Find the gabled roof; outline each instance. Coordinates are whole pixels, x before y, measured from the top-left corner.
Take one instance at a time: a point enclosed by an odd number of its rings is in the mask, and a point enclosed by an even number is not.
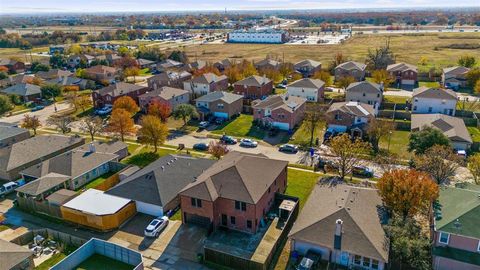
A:
[[[242,80],[235,82],[234,85],[240,85],[253,86],[260,87],[271,82],[271,80],[266,77],[262,77],[257,75],[252,75]]]
[[[442,99],[457,100],[457,93],[450,89],[432,88],[423,86],[418,88],[413,89],[412,97],[415,98],[423,98],[438,99]]]
[[[362,82],[356,82],[352,83],[346,88],[346,92],[365,93],[372,93],[376,94],[378,93],[382,94],[382,89],[380,85],[372,82],[364,81],[360,81]]]
[[[0,91],[0,92],[11,95],[25,96],[36,95],[41,94],[41,90],[40,86],[32,84],[26,83],[19,83],[5,89],[1,90]]]
[[[155,63],[156,62],[147,59],[139,58],[138,57],[137,62],[140,66],[145,65],[150,65]]]
[[[10,59],[2,58],[0,58],[0,66],[6,66],[13,65],[17,63],[18,63],[18,61]]]
[[[65,77],[72,76],[73,74],[73,73],[67,70],[55,69],[51,69],[48,71],[40,71],[35,74],[35,76],[46,80],[59,77]]]
[[[10,85],[22,83],[28,83],[33,81],[34,77],[34,76],[31,75],[19,74],[20,75],[10,76],[0,81],[3,85],[10,84]]]
[[[65,175],[54,173],[50,173],[46,175],[24,185],[16,189],[16,191],[33,196],[37,196],[63,183],[64,183],[70,179],[70,177]]]
[[[146,80],[159,81],[157,80],[164,81],[175,81],[184,78],[190,77],[192,75],[188,72],[184,71],[181,72],[167,71],[151,77]]]
[[[187,185],[180,193],[182,195],[209,201],[214,201],[218,198],[224,198],[232,200],[240,201],[251,204],[256,204],[262,197],[278,176],[285,171],[288,164],[287,161],[274,160],[261,155],[250,154],[237,152],[230,152],[200,175],[195,181]]]
[[[269,66],[278,67],[280,64],[281,63],[277,61],[272,59],[263,59],[263,60],[256,62],[255,65],[256,67],[260,67]]]
[[[460,183],[455,186],[457,187],[447,186],[442,186],[440,189],[440,193],[438,201],[439,207],[434,210],[436,215],[435,224],[435,230],[456,234],[478,239],[480,238],[480,231],[478,228],[478,224],[480,224],[480,189],[473,184]]]
[[[98,65],[85,69],[85,72],[90,73],[103,74],[110,73],[114,73],[118,70],[116,68],[102,65]]]
[[[85,85],[88,81],[88,80],[81,78],[69,76],[61,76],[63,77],[57,77],[46,82],[48,83],[61,85],[60,86],[82,85]]]
[[[212,165],[215,161],[210,159],[196,158],[190,156],[176,155],[168,155],[158,159],[144,168],[136,172],[106,192],[106,194],[113,195],[137,201],[140,201],[156,205],[164,206],[176,197],[180,190],[181,190],[190,183],[194,182],[195,178]]]
[[[222,60],[221,60],[214,63],[215,67],[216,65],[220,65],[224,67],[225,68],[231,66],[234,62],[227,58]]]
[[[336,69],[340,68],[346,70],[351,70],[355,69],[360,70],[362,71],[366,69],[366,65],[358,62],[353,61],[349,61],[344,63],[343,63],[339,65],[334,69]]]
[[[28,258],[33,255],[33,252],[26,248],[4,240],[0,239],[0,266],[4,269],[10,269],[16,266]]]
[[[392,64],[387,66],[387,71],[392,72],[396,72],[401,71],[399,72],[412,71],[417,72],[417,66],[401,62],[401,63]]]
[[[206,73],[192,79],[191,81],[192,83],[209,84],[214,83],[227,79],[227,76],[223,75],[218,76],[213,73]]]
[[[141,86],[133,84],[122,82],[118,82],[116,83],[94,91],[95,92],[103,96],[107,95],[107,94],[113,97],[115,97],[125,95],[131,92],[137,91],[145,88],[145,86]]]
[[[77,195],[78,195],[77,192],[71,190],[65,189],[60,189],[46,197],[46,200],[51,204],[62,205],[69,201],[69,200]]]
[[[304,78],[291,83],[287,86],[289,87],[308,88],[319,89],[325,85],[325,81],[324,83],[323,81],[318,79]]]
[[[452,67],[444,68],[443,71],[444,74],[453,75],[462,75],[467,73],[471,70],[470,69],[462,66],[456,66]]]
[[[177,88],[170,87],[166,86],[159,88],[152,91],[150,91],[140,96],[141,97],[160,97],[166,100],[169,100],[174,97],[183,95],[189,93],[189,91]]]
[[[316,184],[299,216],[295,222],[290,232],[289,237],[316,245],[329,248],[333,250],[335,236],[336,222],[339,218],[343,221],[341,238],[340,242],[341,250],[367,257],[388,262],[388,240],[382,227],[382,220],[381,211],[382,201],[376,189],[360,188],[341,184],[333,186]]]
[[[92,144],[95,148],[95,152],[100,153],[114,154],[122,150],[127,149],[127,144],[119,140],[114,140],[112,141],[105,142],[101,141],[95,141],[88,144],[86,144],[76,148],[75,150],[80,151],[89,152]]]
[[[0,141],[5,139],[9,138],[25,133],[29,134],[29,132],[27,129],[11,126],[6,126],[0,125]]]
[[[375,113],[375,111],[372,105],[369,105],[364,103],[349,101],[351,102],[339,102],[333,103],[327,111],[327,113],[329,113],[334,112],[338,110],[351,115],[361,117],[373,116]]]
[[[243,98],[243,96],[223,91],[214,91],[200,97],[196,99],[196,101],[203,102],[212,102],[217,100],[221,100],[228,104],[230,104],[238,100]]]
[[[436,113],[438,114],[412,114],[411,123],[411,131],[417,131],[422,129],[426,126],[433,127],[438,129],[446,136],[451,140],[472,143],[472,139],[469,133],[463,120],[459,118],[447,115]]]
[[[255,100],[252,104],[253,109],[263,109],[267,108],[273,110],[281,108],[287,110],[285,111],[293,112],[303,104],[307,101],[305,98],[293,96],[283,95],[272,95],[263,100]]]
[[[306,59],[296,63],[294,66],[295,69],[299,69],[304,67],[313,68],[318,68],[316,67],[321,66],[321,62],[315,61],[310,59]]]

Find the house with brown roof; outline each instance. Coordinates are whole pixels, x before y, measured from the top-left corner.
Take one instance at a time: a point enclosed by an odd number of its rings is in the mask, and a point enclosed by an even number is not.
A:
[[[33,270],[35,266],[33,259],[33,252],[27,248],[7,241],[0,238],[0,269],[17,270]]]
[[[367,104],[372,105],[377,112],[381,104],[383,99],[383,85],[370,82],[366,81],[361,81],[363,82],[358,82],[352,83],[345,89],[346,95],[346,101],[354,101]]]
[[[268,58],[254,63],[255,68],[260,71],[261,70],[266,70],[270,69],[277,70],[279,69],[281,63],[278,61],[272,59],[268,59]]]
[[[238,115],[242,112],[243,104],[243,96],[235,94],[228,92],[220,91],[216,91],[208,94],[204,95],[199,98],[195,100],[196,106],[201,116],[201,118],[205,120],[209,116],[226,119],[231,119],[233,116]]]
[[[341,102],[333,103],[327,111],[326,114],[328,130],[329,130],[341,133],[349,131],[353,136],[362,136],[365,131],[368,124],[375,116],[375,110],[372,105],[351,101],[347,102]]]
[[[235,64],[235,63],[236,62],[231,60],[227,58],[222,60],[221,60],[214,63],[213,66],[219,70],[221,72],[226,71],[224,70],[230,67]]]
[[[184,87],[184,83],[192,78],[192,74],[188,72],[184,71],[180,72],[171,71],[167,71],[151,77],[147,79],[147,81],[148,87],[155,90],[156,89],[166,86],[177,88],[182,88]]]
[[[30,131],[26,129],[13,126],[5,125],[0,124],[0,148],[6,147],[18,142],[22,141],[26,139],[30,138]]]
[[[10,76],[4,79],[0,80],[0,86],[1,88],[6,87],[21,83],[32,83],[35,77],[31,75],[20,74],[18,75]]]
[[[102,55],[99,55],[95,57],[95,60],[100,61],[104,61],[108,63],[108,65],[113,66],[117,65],[122,59],[122,56],[121,56],[117,54],[106,54]]]
[[[343,77],[352,77],[357,81],[362,81],[365,79],[366,65],[358,62],[352,61],[348,61],[337,66],[334,70],[335,76],[335,80],[337,81],[341,79]]]
[[[418,71],[417,66],[401,62],[403,63],[399,63],[388,65],[386,70],[395,80],[394,84],[399,88],[406,87],[413,87],[418,84]]]
[[[426,87],[420,87],[413,90],[412,99],[412,114],[426,114],[439,113],[454,116],[456,111],[456,107],[458,98],[456,92],[450,89],[446,89]]]
[[[255,234],[261,221],[273,205],[275,193],[284,193],[287,185],[287,168],[288,162],[268,158],[264,156],[237,152],[230,152],[198,176],[196,180],[189,184],[179,193],[182,212],[182,223],[196,224],[217,229],[221,227]]]
[[[291,83],[287,87],[287,92],[289,96],[293,96],[305,98],[308,102],[320,102],[324,100],[325,84],[322,80],[316,79],[304,78]]]
[[[165,86],[155,90],[147,92],[143,94],[138,97],[140,107],[143,112],[147,112],[148,106],[154,102],[158,102],[168,104],[173,111],[178,105],[183,104],[188,104],[190,101],[190,92],[182,89]]]
[[[99,108],[104,106],[107,104],[113,105],[116,100],[121,97],[126,96],[130,97],[138,103],[139,102],[138,97],[144,94],[148,91],[148,87],[122,82],[117,83],[113,84],[92,92],[92,97],[95,108]]]
[[[156,63],[157,62],[153,61],[147,59],[139,58],[136,60],[139,67],[139,68],[143,69],[147,68],[152,71],[155,70],[156,70]]]
[[[413,132],[420,131],[426,127],[432,127],[437,129],[441,131],[451,142],[452,147],[456,150],[468,150],[473,142],[469,132],[466,127],[464,121],[460,118],[442,114],[436,113],[434,114],[413,114],[411,118],[411,131]]]
[[[314,188],[288,235],[291,241],[291,251],[305,256],[309,251],[319,254],[322,260],[337,264],[349,269],[372,269],[384,270],[389,260],[389,241],[382,227],[387,218],[381,214],[382,201],[376,189],[362,188],[342,184],[334,185],[317,184]]]
[[[185,64],[171,59],[167,59],[162,62],[157,64],[157,65],[156,69],[160,72],[176,71],[180,71],[185,65]]]
[[[442,85],[447,88],[452,88],[457,89],[460,87],[466,87],[467,85],[467,81],[466,76],[470,69],[462,66],[455,66],[453,67],[444,68],[443,70],[442,77]]]
[[[322,70],[321,69],[321,62],[315,61],[310,59],[306,59],[306,60],[301,61],[294,64],[294,70],[302,74],[304,78],[312,76],[315,72]]]
[[[95,83],[91,80],[81,78],[72,76],[66,76],[62,77],[58,77],[47,81],[46,83],[50,84],[54,84],[59,86],[62,87],[67,87],[70,89],[83,90],[89,88],[93,88],[95,87]]]
[[[306,103],[307,99],[300,97],[285,95],[273,95],[275,96],[270,96],[263,100],[255,100],[252,102],[253,114],[254,120],[260,121],[265,125],[275,127],[281,130],[291,130],[301,123],[305,115]]]
[[[67,70],[57,69],[51,69],[48,71],[40,71],[35,74],[35,77],[40,78],[44,80],[49,80],[54,79],[60,77],[65,77],[72,76],[73,74],[73,73]]]
[[[86,77],[100,83],[104,82],[113,83],[117,78],[119,74],[119,70],[115,69],[117,68],[101,65],[98,65],[91,67],[84,70],[85,74]]]
[[[219,76],[213,73],[206,73],[184,82],[183,84],[183,88],[191,93],[193,97],[199,97],[215,91],[226,91],[228,87],[228,80],[227,76],[223,75]]]
[[[0,59],[0,67],[4,67],[8,69],[9,73],[21,73],[25,71],[25,63],[18,61],[10,59],[2,59],[4,58]]]
[[[241,80],[234,83],[234,88],[233,92],[240,95],[243,95],[245,99],[253,100],[263,98],[273,93],[273,83],[271,80],[264,76],[263,77],[255,75],[253,75]]]

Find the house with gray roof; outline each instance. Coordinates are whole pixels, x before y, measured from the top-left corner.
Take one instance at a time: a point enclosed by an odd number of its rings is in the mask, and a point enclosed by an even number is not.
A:
[[[480,231],[478,225],[480,222],[480,189],[477,185],[468,183],[459,183],[454,186],[441,186],[438,200],[433,206],[434,217],[433,224],[434,235],[433,238],[433,269],[438,270],[461,269],[480,269]]]
[[[85,144],[75,149],[77,150],[86,152],[93,151],[99,153],[105,153],[118,155],[119,161],[127,156],[128,156],[128,145],[125,143],[119,140],[114,140],[110,141],[94,141],[88,144]]]
[[[339,65],[334,69],[335,77],[335,81],[339,80],[343,77],[352,77],[357,81],[363,81],[365,78],[366,66],[365,64],[353,61],[349,61]]]
[[[328,130],[340,133],[346,132],[350,132],[354,136],[362,136],[366,129],[368,124],[375,116],[375,110],[372,105],[367,104],[354,101],[350,101],[346,102],[337,102],[332,104],[327,111],[326,114]]]
[[[268,58],[254,63],[255,68],[260,71],[263,70],[278,70],[280,67],[281,63],[278,61],[272,59],[268,59]]]
[[[51,69],[47,71],[40,71],[35,74],[35,77],[45,80],[49,80],[58,78],[59,77],[65,77],[72,76],[73,74],[73,73],[67,70],[57,69]]]
[[[293,130],[295,126],[299,125],[304,118],[305,114],[307,100],[302,97],[292,96],[286,95],[276,95],[270,96],[262,100],[255,100],[252,102],[253,116],[254,120],[261,122],[265,125],[275,127],[281,130]]]
[[[115,101],[119,98],[124,96],[128,96],[138,103],[138,97],[148,91],[148,87],[122,82],[117,83],[113,84],[92,92],[92,97],[95,108],[100,108],[108,104],[113,105]]]
[[[8,95],[15,95],[20,97],[24,102],[35,101],[35,99],[40,98],[42,97],[41,90],[40,86],[28,83],[19,83],[2,90],[0,90],[0,94],[1,93]]]
[[[0,124],[0,148],[6,147],[18,142],[25,140],[29,138],[30,138],[30,134],[29,130],[26,129],[13,126],[3,125]]]
[[[230,152],[200,174],[195,180],[190,183],[179,193],[182,212],[182,223],[194,224],[215,229],[222,227],[243,232],[252,233],[257,232],[261,221],[269,211],[273,204],[275,193],[284,193],[287,185],[287,161],[274,160],[260,154],[252,154],[236,152]]]
[[[289,96],[301,97],[305,99],[310,102],[318,102],[323,101],[324,97],[325,87],[325,82],[318,79],[304,78],[291,83],[287,87],[287,92]]]
[[[464,121],[460,118],[455,117],[447,115],[436,113],[438,114],[413,114],[411,118],[411,131],[413,132],[420,131],[426,127],[432,127],[441,131],[445,136],[449,138],[452,146],[455,150],[469,150],[473,142],[469,132],[466,127]]]
[[[243,104],[243,96],[235,94],[229,92],[219,91],[215,91],[202,96],[196,99],[195,102],[197,109],[201,115],[201,118],[204,119],[209,116],[217,117],[225,119],[229,119],[234,116],[238,115],[242,112]]]
[[[422,86],[424,87],[414,88],[412,95],[412,114],[428,114],[439,113],[447,115],[454,116],[456,112],[457,101],[458,99],[456,92],[450,89],[434,88],[428,87]]]
[[[444,68],[442,74],[442,85],[447,88],[457,89],[461,87],[466,87],[467,85],[467,75],[471,68],[467,68],[462,66],[455,66],[453,67]]]
[[[346,94],[346,101],[358,102],[367,104],[373,106],[377,113],[383,99],[383,92],[384,88],[383,85],[371,82],[365,81],[361,82],[355,82],[350,84],[345,90]]]
[[[233,92],[240,95],[243,95],[245,99],[255,100],[256,99],[260,99],[272,94],[273,90],[273,82],[265,76],[252,75],[242,80],[238,81],[233,84],[234,88]]]
[[[228,78],[224,75],[217,75],[213,73],[206,73],[184,82],[183,86],[185,90],[190,91],[193,97],[199,97],[215,91],[226,91],[228,87]]]
[[[323,260],[343,266],[349,269],[385,269],[389,259],[389,241],[382,227],[386,220],[382,210],[382,201],[376,189],[362,188],[342,184],[334,185],[326,185],[316,184],[293,226],[289,234],[291,242],[291,251],[304,256],[309,250],[320,254]]]
[[[168,70],[166,71],[151,77],[147,79],[147,81],[148,87],[155,90],[164,86],[167,86],[177,88],[182,88],[184,87],[184,83],[192,78],[192,74],[186,71],[179,71],[177,72],[175,71]]]
[[[72,76],[61,76],[47,81],[47,84],[54,84],[63,87],[77,88],[79,90],[83,90],[89,88],[94,88],[95,84],[92,80],[85,79]]]
[[[149,105],[155,102],[163,103],[168,104],[172,111],[179,105],[182,104],[188,104],[190,101],[190,92],[182,89],[165,86],[164,87],[158,88],[152,91],[149,91],[143,94],[138,97],[140,109],[144,112],[147,112]]]
[[[301,61],[294,64],[294,68],[295,70],[303,75],[304,78],[309,77],[315,74],[315,72],[320,71],[322,66],[321,62],[315,61],[310,59],[306,59]]]
[[[0,269],[25,270],[33,270],[35,266],[33,259],[33,252],[27,248],[18,245],[4,240],[0,239]]]
[[[406,87],[415,87],[418,83],[418,71],[417,66],[410,64],[401,62],[393,64],[387,66],[387,71],[394,80],[394,84],[399,88]]]
[[[178,193],[186,186],[194,181],[200,174],[211,166],[215,161],[210,159],[198,158],[182,155],[168,155],[158,159],[140,170],[134,173],[106,192],[107,194],[128,199],[135,201],[137,211],[146,214],[154,216],[161,216],[174,209],[179,206],[179,200]]]
[[[219,70],[220,72],[224,72],[225,70],[226,69],[230,67],[236,63],[236,62],[231,60],[227,58],[222,60],[221,60],[214,63],[213,66]]]
[[[39,135],[16,143],[8,147],[0,148],[0,179],[11,181],[15,180],[20,177],[20,172],[43,161],[64,153],[84,144],[86,139],[75,136],[47,135]]]

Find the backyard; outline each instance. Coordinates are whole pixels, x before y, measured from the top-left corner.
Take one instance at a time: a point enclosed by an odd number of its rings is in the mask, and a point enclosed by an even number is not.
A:
[[[253,125],[253,116],[249,115],[241,114],[240,116],[231,121],[226,122],[218,127],[211,133],[222,135],[224,134],[237,137],[248,137],[260,140],[264,138],[266,134],[265,130]]]
[[[380,148],[387,150],[389,149],[391,152],[397,154],[400,158],[404,159],[408,159],[411,157],[411,153],[408,150],[409,137],[410,133],[409,131],[402,131],[396,130],[394,131],[393,131],[390,137],[390,143],[389,140],[389,136],[383,137],[380,141]]]
[[[115,260],[108,257],[97,254],[95,254],[90,257],[84,261],[74,269],[77,270],[108,270],[112,269],[119,270],[130,270],[134,268],[134,266]]]

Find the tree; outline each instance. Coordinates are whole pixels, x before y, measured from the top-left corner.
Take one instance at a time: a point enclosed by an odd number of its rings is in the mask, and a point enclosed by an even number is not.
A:
[[[210,154],[217,159],[219,159],[223,156],[229,152],[229,151],[226,145],[219,142],[211,141],[209,144],[208,149],[208,153]]]
[[[78,107],[83,111],[81,112],[85,112],[88,108],[92,106],[92,101],[90,97],[91,96],[85,95],[80,95],[77,99],[77,107]]]
[[[31,65],[31,71],[34,73],[36,73],[40,71],[49,71],[50,69],[50,67],[48,65],[37,62],[33,62]]]
[[[279,69],[280,74],[283,76],[283,80],[285,80],[288,76],[294,72],[294,65],[291,63],[287,63],[283,62],[285,63],[281,63]]]
[[[136,102],[129,96],[123,96],[114,101],[113,110],[118,109],[123,109],[129,113],[130,113],[131,116],[135,115],[140,109]]]
[[[325,86],[331,86],[333,82],[331,74],[329,72],[320,70],[320,71],[315,72],[313,76],[313,79],[317,79],[322,80],[325,84]]]
[[[276,84],[281,82],[283,81],[283,77],[281,73],[278,70],[270,68],[266,68],[266,69],[261,70],[260,75],[265,75],[265,76]]]
[[[135,84],[136,80],[136,75],[137,77],[140,73],[140,69],[138,67],[134,66],[132,67],[128,67],[123,71],[125,79],[125,81],[127,77],[133,77],[134,81]]]
[[[122,108],[118,108],[113,110],[110,118],[109,123],[107,130],[116,134],[121,137],[121,140],[124,141],[124,137],[127,135],[135,133],[134,121],[131,117],[131,113]]]
[[[68,133],[72,130],[71,129],[69,126],[74,120],[74,118],[70,116],[66,115],[68,116],[50,116],[47,120],[47,124],[50,125],[54,126],[59,129],[63,134]]]
[[[166,123],[168,119],[172,112],[169,104],[165,102],[154,101],[149,105],[148,110],[148,114],[151,115],[158,117],[163,123]]]
[[[388,135],[394,131],[395,125],[393,122],[386,120],[388,121],[376,120],[378,119],[373,119],[368,125],[366,132],[367,135],[370,143],[375,154],[379,153],[379,143],[382,138]]]
[[[411,133],[409,140],[408,151],[413,152],[418,155],[424,154],[426,150],[434,145],[443,145],[450,146],[450,141],[440,130],[430,127],[425,127],[423,130]]]
[[[172,51],[168,57],[168,59],[169,59],[186,64],[189,62],[188,57],[185,52],[180,51],[176,50],[174,51]]]
[[[330,70],[332,71],[339,65],[347,61],[347,58],[340,52],[338,52],[333,56],[332,61],[330,66]]]
[[[258,75],[258,72],[255,67],[251,61],[244,60],[241,65],[241,73],[244,79],[245,78],[254,75]]]
[[[82,123],[81,130],[90,134],[92,142],[93,141],[96,134],[102,130],[103,130],[103,121],[100,117],[96,116],[90,116],[83,119],[82,118]]]
[[[168,135],[168,127],[163,123],[162,123],[160,119],[155,116],[151,115],[147,115],[142,117],[141,122],[141,127],[137,133],[137,135],[142,143],[154,146],[154,153],[156,153],[159,145],[164,143]]]
[[[419,170],[428,173],[438,184],[442,184],[448,182],[455,174],[461,162],[461,157],[455,154],[455,153],[451,147],[446,145],[434,145],[426,150],[423,155],[417,155],[414,160],[415,167]]]
[[[60,86],[52,83],[53,84],[47,84],[42,86],[41,88],[42,96],[46,98],[54,98],[59,96],[62,94],[62,90]]]
[[[419,62],[420,65],[425,66],[427,65],[429,61],[428,57],[424,56],[421,56]]]
[[[66,61],[63,55],[58,53],[56,53],[50,57],[49,61],[50,65],[54,68],[61,68],[66,65]]]
[[[476,62],[476,58],[474,56],[468,55],[463,55],[458,59],[458,63],[459,65],[464,67],[471,68],[475,66]]]
[[[13,109],[14,107],[14,106],[11,101],[9,97],[5,95],[0,95],[0,115],[2,115],[7,112]]]
[[[39,118],[36,116],[31,116],[27,114],[25,114],[21,124],[21,128],[32,129],[35,137],[36,133],[37,130],[41,125]]]
[[[319,105],[313,105],[307,107],[307,112],[306,110],[304,120],[305,127],[307,131],[310,135],[310,140],[309,145],[310,147],[314,144],[313,143],[315,132],[319,128],[319,123],[324,119],[325,115],[325,110]]]
[[[291,81],[296,81],[301,79],[304,77],[299,73],[293,73],[291,76]]]
[[[224,72],[225,75],[227,76],[228,80],[229,83],[232,84],[242,79],[243,78],[239,68],[236,64],[226,68]]]
[[[480,68],[472,68],[466,75],[467,83],[470,87],[474,87],[479,80],[480,82]]]
[[[476,154],[472,155],[468,158],[468,161],[467,166],[471,173],[476,184],[479,185],[480,183],[480,153],[474,153]]]
[[[0,71],[0,80],[2,80],[8,78],[8,74],[6,72],[2,71]]]
[[[390,74],[385,70],[374,70],[372,73],[372,77],[374,82],[378,84],[379,84],[383,83],[385,86],[389,86],[394,80]]]
[[[173,110],[172,114],[175,119],[182,119],[184,123],[185,126],[190,118],[198,117],[198,114],[195,107],[193,105],[187,104],[180,104]]]
[[[78,97],[77,91],[68,91],[70,92],[66,93],[64,97],[67,104],[69,104],[71,108],[73,106],[75,109],[76,111],[78,108],[78,101],[79,95]]]
[[[366,61],[367,67],[370,71],[382,69],[386,69],[388,65],[395,63],[395,56],[392,51],[390,47],[390,42],[388,38],[384,46],[379,47],[373,50],[369,49],[368,52]]]
[[[480,94],[480,80],[477,80],[476,84],[475,85],[474,90],[475,94],[478,94],[476,95]]]
[[[404,221],[409,217],[414,217],[416,214],[421,213],[426,214],[428,211],[432,203],[438,198],[439,192],[438,186],[427,173],[411,169],[402,169],[385,172],[377,183],[378,192],[388,210],[392,213],[401,216]]]
[[[350,84],[355,82],[356,81],[354,77],[352,76],[343,76],[338,80],[337,85],[340,87],[346,89]]]
[[[354,166],[355,166],[359,163],[361,155],[367,153],[370,147],[368,143],[364,142],[359,139],[352,141],[348,134],[344,133],[344,134],[334,137],[330,142],[330,149],[332,153],[336,158],[333,163],[338,170],[339,177],[343,179],[347,173],[351,172]]]

